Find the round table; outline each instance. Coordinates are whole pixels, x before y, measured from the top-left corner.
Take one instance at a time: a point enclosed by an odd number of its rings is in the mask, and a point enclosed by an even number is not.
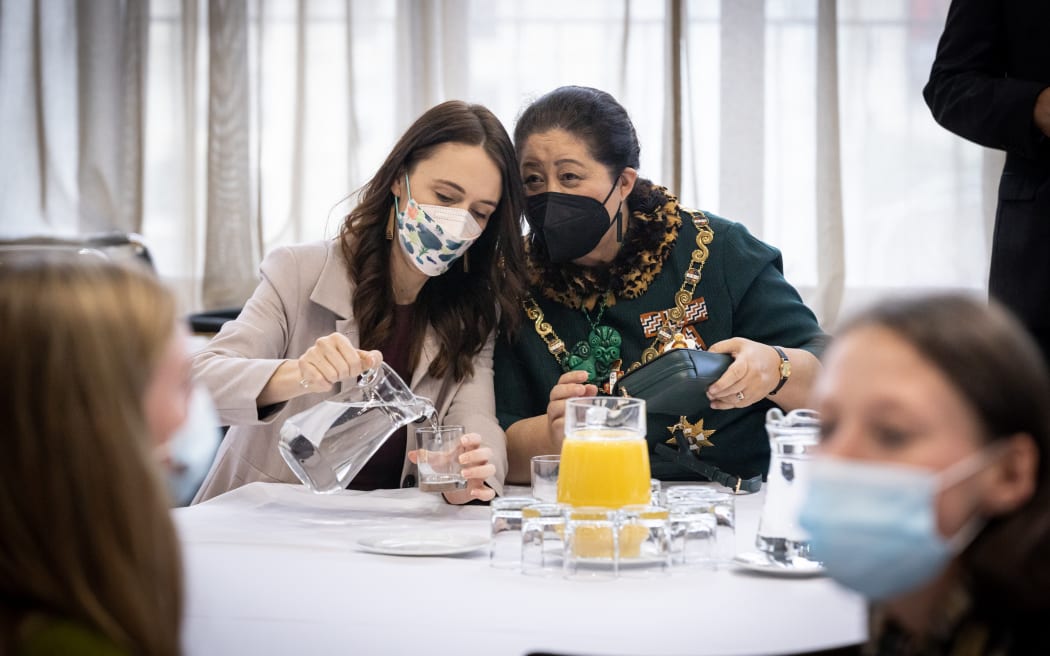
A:
[[[789,654],[854,644],[866,639],[864,601],[825,578],[779,578],[733,569],[673,568],[670,576],[593,582],[525,576],[516,571],[488,567],[487,550],[447,557],[403,557],[366,553],[357,540],[413,529],[441,527],[488,536],[489,508],[447,505],[440,497],[411,489],[315,495],[300,485],[253,483],[196,506],[173,510],[182,545],[186,576],[186,608],[183,630],[185,654],[319,654],[520,655],[538,651],[590,655],[617,654],[704,655]],[[751,550],[762,503],[761,493],[736,497],[738,550]]]

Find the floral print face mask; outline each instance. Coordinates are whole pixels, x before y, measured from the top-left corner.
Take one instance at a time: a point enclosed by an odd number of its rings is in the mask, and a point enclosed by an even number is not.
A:
[[[417,203],[411,196],[407,173],[405,183],[408,200],[403,212],[395,196],[395,211],[400,243],[403,250],[412,262],[421,272],[430,277],[441,275],[463,254],[482,233],[482,228],[466,209]]]

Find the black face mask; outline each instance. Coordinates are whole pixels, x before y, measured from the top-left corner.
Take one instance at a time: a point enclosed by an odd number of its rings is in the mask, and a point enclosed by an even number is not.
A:
[[[609,228],[610,224],[605,204],[618,184],[618,179],[607,195],[605,200],[600,202],[587,196],[554,192],[545,192],[528,197],[526,217],[532,229],[546,244],[550,259],[554,264],[572,261],[589,253],[597,246]],[[619,207],[615,217],[618,241],[622,239],[622,213]]]

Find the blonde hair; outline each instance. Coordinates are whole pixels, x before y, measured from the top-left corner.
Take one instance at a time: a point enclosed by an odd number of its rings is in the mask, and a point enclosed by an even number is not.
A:
[[[161,655],[178,653],[182,594],[180,559],[166,491],[160,478],[143,410],[143,396],[155,368],[174,335],[176,312],[173,296],[152,276],[109,263],[85,263],[83,257],[6,263],[0,267],[0,417],[4,425],[4,452],[0,457],[0,596],[3,600],[5,630],[16,631],[21,619],[37,613],[82,623],[128,651]],[[0,637],[0,644],[14,641],[14,634]]]

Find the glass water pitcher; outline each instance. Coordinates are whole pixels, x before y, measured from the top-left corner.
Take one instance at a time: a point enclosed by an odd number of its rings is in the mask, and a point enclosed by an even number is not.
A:
[[[766,414],[766,429],[770,440],[771,455],[765,498],[756,539],[756,547],[774,560],[788,563],[798,558],[809,559],[808,536],[797,523],[806,488],[813,451],[819,445],[819,414],[814,410],[796,409],[785,415],[780,408],[771,408]]]
[[[378,367],[367,371],[359,377],[356,384],[306,410],[289,417],[281,427],[278,447],[283,458],[299,479],[315,493],[329,493],[344,489],[385,441],[399,429],[412,422],[428,419],[435,424],[435,407],[429,399],[416,396],[400,376],[385,362]]]

